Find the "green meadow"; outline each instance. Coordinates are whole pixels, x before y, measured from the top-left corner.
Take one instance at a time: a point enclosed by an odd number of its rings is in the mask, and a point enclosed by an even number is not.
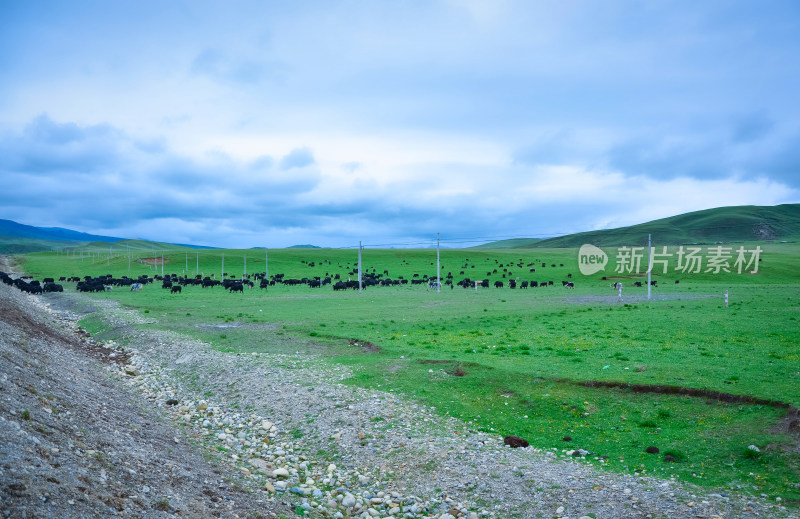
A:
[[[586,449],[585,461],[608,470],[677,479],[708,487],[723,487],[800,504],[800,427],[788,425],[787,406],[800,407],[800,260],[800,245],[762,244],[761,262],[748,268],[686,274],[675,272],[675,246],[666,273],[656,266],[651,301],[633,282],[647,279],[641,273],[615,272],[611,248],[606,270],[587,277],[579,273],[577,249],[442,250],[441,274],[453,273],[453,279],[551,281],[555,284],[545,288],[481,288],[429,290],[424,286],[370,287],[363,292],[334,292],[331,287],[277,286],[231,294],[221,288],[184,287],[182,294],[171,294],[156,282],[135,293],[123,288],[86,297],[112,298],[157,320],[155,325],[205,340],[223,352],[295,352],[354,367],[349,384],[380,389],[433,405],[442,414],[460,418],[475,429],[521,436],[542,449]],[[224,271],[237,277],[263,271],[295,278],[334,275],[355,279],[356,249],[283,249],[265,250],[164,251],[164,273],[221,276],[224,253]],[[110,274],[117,276],[161,275],[160,253],[97,248],[73,254],[35,253],[17,257],[25,270],[36,278]],[[391,278],[436,275],[436,250],[366,250],[362,251],[364,271]],[[110,333],[98,317],[88,316],[84,325],[97,333]],[[694,396],[654,390],[654,386],[703,390]],[[624,282],[622,301],[609,283]],[[561,287],[564,279],[575,282],[574,290]],[[658,447],[658,454],[646,453],[646,447]],[[729,307],[724,306],[724,291],[729,293]]]

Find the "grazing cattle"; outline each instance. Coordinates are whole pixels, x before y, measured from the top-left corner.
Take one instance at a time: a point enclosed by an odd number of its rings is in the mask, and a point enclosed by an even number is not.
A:
[[[498,280],[499,281],[495,281],[494,286],[496,288],[503,288],[504,284],[503,282]]]
[[[531,281],[530,284],[531,287],[534,288],[538,287],[539,285],[540,284],[536,281]]]
[[[636,282],[634,282],[634,286],[637,287],[641,287],[643,286],[642,282],[638,281]]]
[[[564,288],[574,288],[574,282],[562,282]]]
[[[524,448],[529,447],[529,442],[521,437],[513,435],[504,437],[504,444],[512,448]]]
[[[142,284],[143,283],[138,283],[133,283],[131,286],[130,291],[139,291],[141,290],[143,285]]]
[[[622,287],[622,283],[620,282],[615,282],[611,284],[611,287],[616,290],[617,290]]]
[[[516,281],[514,280],[510,280],[509,283],[509,288],[511,289],[515,289],[516,287]]]
[[[46,282],[43,288],[43,292],[63,292],[63,286],[59,284],[57,284],[53,282],[48,282],[47,284]]]
[[[650,285],[656,287],[657,285],[657,280],[651,280]]]
[[[345,282],[346,287],[351,289],[356,290],[359,288],[359,282],[356,280],[349,280]],[[367,285],[363,282],[363,278],[362,280],[362,291],[364,288],[365,290]]]
[[[527,281],[522,281],[520,285],[521,290],[522,289],[526,289],[528,288],[529,282]]]
[[[680,282],[680,280],[675,280],[675,284],[679,284]]]
[[[105,291],[105,287],[100,279],[92,279],[90,276],[89,279],[84,281],[79,281],[76,286],[76,289],[80,292],[100,292]]]
[[[240,283],[234,283],[229,286],[229,293],[231,293],[235,291],[238,291],[243,293],[243,285]]]
[[[170,293],[173,294],[177,293],[181,293],[182,289],[183,288],[179,285],[174,285],[176,286],[172,286],[171,289]]]

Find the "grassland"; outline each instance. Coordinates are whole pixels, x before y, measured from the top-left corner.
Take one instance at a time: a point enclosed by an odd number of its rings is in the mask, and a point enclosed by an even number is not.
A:
[[[586,449],[592,453],[586,461],[611,470],[676,478],[705,486],[719,486],[778,497],[796,503],[800,496],[800,459],[797,427],[787,427],[785,405],[800,407],[800,278],[797,273],[799,246],[792,244],[770,244],[763,247],[757,274],[729,272],[676,275],[672,263],[648,302],[645,288],[632,288],[632,281],[645,279],[641,273],[615,273],[612,266],[592,276],[579,275],[576,249],[443,250],[441,272],[474,279],[555,281],[554,286],[523,290],[446,288],[440,293],[419,286],[373,287],[362,293],[279,286],[232,295],[219,288],[186,287],[181,295],[172,295],[154,284],[137,293],[119,290],[90,297],[113,298],[158,320],[156,325],[206,340],[222,351],[237,353],[288,348],[357,368],[348,383],[390,391],[433,405],[443,414],[459,417],[477,429],[525,437],[534,445],[550,449]],[[117,276],[161,273],[161,266],[123,254],[91,257],[37,252],[21,257],[25,269],[36,277],[111,274]],[[332,276],[353,277],[357,254],[354,250],[286,249],[269,252],[269,272],[293,277]],[[217,250],[165,253],[165,273],[221,275],[223,255],[226,273],[265,272],[265,251]],[[436,275],[436,255],[434,250],[365,250],[363,270],[411,279],[414,274]],[[632,386],[676,386],[708,391],[705,397],[634,391]],[[713,398],[711,391],[774,402],[755,404],[726,397]],[[622,302],[608,284],[617,279],[626,283]],[[575,290],[561,288],[561,280],[574,279]],[[586,387],[594,383],[619,383],[620,387]],[[659,447],[660,454],[645,453],[647,446]],[[731,304],[725,308],[722,295],[727,289]]]

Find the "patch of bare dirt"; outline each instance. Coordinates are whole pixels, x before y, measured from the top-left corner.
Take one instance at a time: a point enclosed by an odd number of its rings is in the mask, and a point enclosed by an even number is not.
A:
[[[374,353],[382,350],[381,348],[375,344],[371,342],[357,339],[349,339],[349,345],[361,348],[364,352],[369,353]]]

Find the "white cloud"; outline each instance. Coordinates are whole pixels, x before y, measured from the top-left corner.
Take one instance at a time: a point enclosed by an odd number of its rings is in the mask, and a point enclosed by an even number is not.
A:
[[[355,239],[407,240],[441,230],[451,234],[491,236],[552,233],[634,222],[720,205],[798,202],[798,112],[795,101],[800,75],[788,64],[800,60],[795,30],[796,11],[787,5],[764,7],[711,1],[678,11],[666,4],[582,4],[446,0],[414,4],[312,2],[301,5],[251,2],[237,9],[209,4],[117,3],[98,10],[89,4],[53,6],[47,12],[22,5],[1,22],[5,44],[0,50],[0,177],[20,188],[0,196],[0,215],[102,232],[234,246],[260,245],[266,232],[282,246],[304,241],[332,245]],[[82,139],[61,144],[23,130],[41,114],[47,114],[51,131],[78,131]]]

